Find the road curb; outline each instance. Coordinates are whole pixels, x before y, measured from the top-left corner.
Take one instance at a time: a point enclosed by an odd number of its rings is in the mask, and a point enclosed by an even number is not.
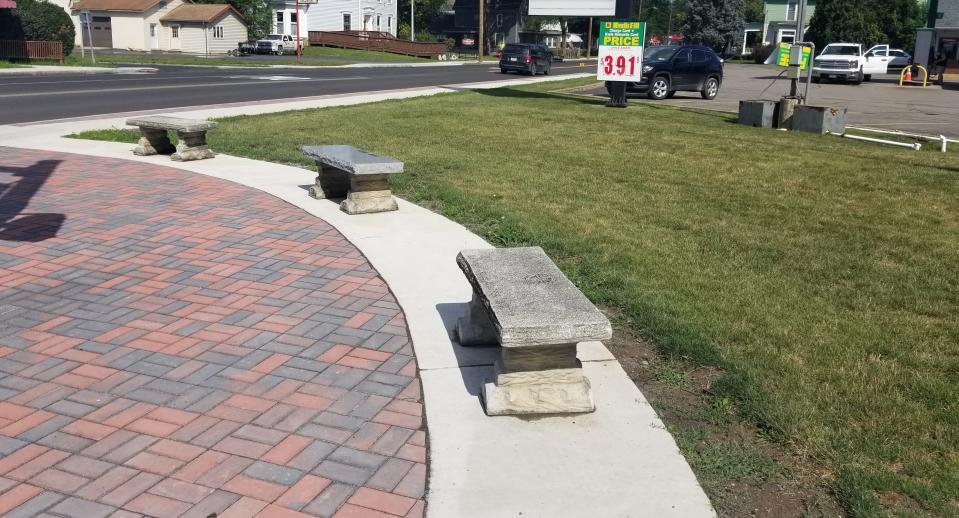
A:
[[[60,70],[44,68],[44,69],[23,68],[5,69],[0,70],[0,76],[45,76],[68,75],[83,75],[116,74],[149,73],[157,72],[157,68],[145,67],[72,67]]]

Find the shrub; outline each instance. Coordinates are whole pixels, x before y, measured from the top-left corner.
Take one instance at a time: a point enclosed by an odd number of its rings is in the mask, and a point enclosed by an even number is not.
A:
[[[776,48],[776,45],[770,44],[764,45],[757,45],[752,48],[751,56],[755,63],[760,64],[764,63],[773,52]]]
[[[35,41],[61,41],[63,45],[63,51],[65,56],[70,54],[73,50],[75,37],[75,29],[70,17],[63,8],[51,3],[41,0],[17,0],[17,8],[12,10],[0,10],[0,39],[5,39]]]

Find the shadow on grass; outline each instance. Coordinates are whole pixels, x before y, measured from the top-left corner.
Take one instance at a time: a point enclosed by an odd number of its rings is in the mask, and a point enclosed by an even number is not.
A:
[[[591,105],[600,105],[605,104],[605,100],[600,97],[594,99],[561,93],[532,91],[513,88],[495,88],[493,89],[470,90],[482,95],[491,97],[504,98],[523,99],[564,100],[577,103]]]

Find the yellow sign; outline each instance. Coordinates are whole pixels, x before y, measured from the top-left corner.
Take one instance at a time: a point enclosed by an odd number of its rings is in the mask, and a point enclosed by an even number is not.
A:
[[[779,45],[776,62],[778,66],[785,67],[789,67],[789,62],[790,50],[792,45],[784,42]],[[803,56],[801,68],[803,70],[807,69],[810,56],[811,48],[803,46]]]

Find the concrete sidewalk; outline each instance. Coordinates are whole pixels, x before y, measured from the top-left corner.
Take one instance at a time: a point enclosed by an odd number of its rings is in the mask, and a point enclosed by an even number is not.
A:
[[[302,186],[313,183],[314,171],[222,155],[212,160],[172,164],[167,157],[133,157],[130,144],[70,140],[57,137],[72,131],[123,124],[119,117],[105,120],[70,122],[21,128],[0,128],[0,136],[8,146],[62,151],[162,165],[228,180],[272,194],[332,225],[360,250],[386,282],[404,312],[422,380],[429,435],[430,464],[427,516],[438,518],[567,517],[714,516],[714,511],[670,434],[639,390],[602,343],[581,343],[578,355],[594,387],[597,411],[591,414],[530,420],[511,417],[487,418],[478,397],[480,384],[490,373],[494,350],[461,347],[450,338],[450,329],[471,298],[471,289],[454,262],[458,250],[491,246],[463,227],[429,211],[401,200],[398,212],[347,217],[333,202],[309,198]],[[310,100],[256,107],[268,111],[320,105],[353,104],[375,100],[433,94],[470,86],[461,86]],[[189,109],[190,116],[224,116],[250,107]],[[526,78],[503,83],[532,82]]]

